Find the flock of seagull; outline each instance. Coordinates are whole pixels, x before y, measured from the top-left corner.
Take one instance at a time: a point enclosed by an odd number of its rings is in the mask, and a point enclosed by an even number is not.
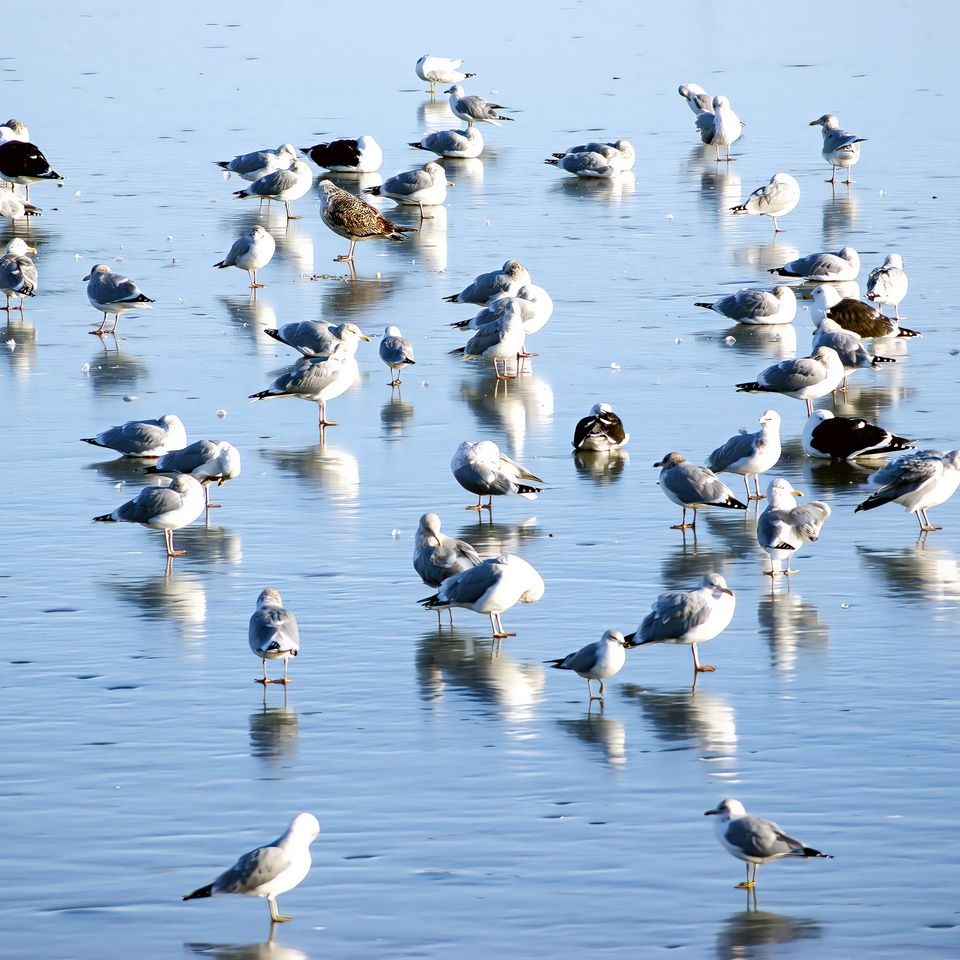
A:
[[[920,336],[901,325],[900,308],[909,287],[901,256],[892,254],[868,276],[866,302],[848,294],[860,271],[860,255],[848,246],[837,252],[814,252],[769,271],[779,277],[801,280],[797,287],[781,283],[768,290],[746,289],[697,305],[743,325],[789,324],[797,317],[798,295],[812,297],[815,326],[811,355],[772,364],[735,388],[748,393],[773,393],[804,401],[807,415],[801,441],[808,456],[838,461],[875,459],[912,449],[913,443],[859,417],[837,417],[812,403],[844,389],[847,376],[895,361],[877,352],[885,339]],[[760,477],[774,470],[781,457],[781,415],[769,409],[759,417],[759,431],[734,434],[712,451],[701,466],[671,450],[656,463],[662,493],[683,511],[677,529],[696,529],[697,512],[707,509],[746,510],[748,502],[767,500],[757,524],[757,540],[769,557],[769,577],[792,575],[791,560],[803,546],[817,540],[832,511],[825,501],[798,503],[799,492],[784,477],[773,478],[761,494]],[[170,414],[107,428],[84,441],[148,463],[148,473],[173,476],[171,482],[149,487],[95,521],[135,523],[163,531],[168,559],[184,554],[174,549],[173,533],[215,507],[209,490],[240,475],[240,453],[227,441],[204,439],[188,444],[184,422]],[[458,607],[489,617],[494,642],[511,636],[500,618],[517,604],[538,602],[545,592],[544,580],[529,562],[511,553],[484,559],[470,543],[444,535],[437,514],[424,513],[416,534],[412,566],[433,593],[420,602],[438,617]],[[603,703],[604,682],[624,668],[627,650],[651,644],[687,645],[692,653],[694,676],[716,668],[699,660],[698,646],[719,636],[735,618],[736,596],[721,575],[706,571],[698,586],[662,593],[633,633],[608,628],[599,640],[548,664],[586,680],[588,700]],[[523,376],[528,338],[541,330],[553,314],[553,300],[520,262],[510,259],[444,300],[479,307],[475,317],[450,324],[471,334],[459,355],[491,361],[497,380]],[[371,339],[356,324],[298,321],[265,332],[300,355],[298,362],[249,399],[297,398],[318,404],[320,431],[333,425],[326,406],[359,380],[358,345]],[[315,182],[310,162],[332,172],[360,174],[379,170],[384,154],[372,135],[300,148],[286,144],[217,162],[224,171],[249,182],[235,197],[284,204],[287,219]],[[246,853],[232,867],[184,900],[236,892],[266,899],[274,922],[290,919],[278,913],[276,898],[301,883],[311,867],[309,847],[321,830],[315,816],[301,812],[278,840]],[[923,450],[889,461],[870,477],[876,491],[856,508],[857,512],[896,502],[918,517],[922,535],[935,529],[926,512],[950,498],[960,484],[960,451]],[[428,134],[409,146],[447,158],[473,158],[485,149],[477,124],[511,121],[504,106],[464,93],[462,61],[424,55],[415,71],[433,93],[444,84],[452,114],[467,126]],[[544,480],[486,440],[461,442],[451,459],[452,478],[478,501],[467,508],[492,515],[493,497],[537,498],[548,487]],[[781,831],[775,823],[748,815],[740,802],[728,798],[706,813],[717,817],[719,842],[748,869],[742,888],[754,886],[758,865],[784,858],[827,857]],[[59,179],[20,120],[0,125],[0,216],[15,220],[42,214],[29,200],[29,185]],[[401,243],[414,228],[395,224],[363,198],[322,177],[317,186],[322,222],[350,245],[338,259],[352,265],[357,243],[379,238]],[[249,648],[262,661],[261,685],[288,683],[288,662],[301,648],[296,619],[275,589],[261,592],[249,625]],[[725,96],[710,97],[697,84],[683,84],[678,90],[690,106],[702,143],[715,147],[717,162],[727,162],[744,126]],[[154,304],[133,281],[98,263],[85,278],[89,303],[103,317],[95,335],[115,334],[122,313]],[[422,223],[445,198],[449,184],[443,167],[432,161],[364,191],[418,211]],[[580,143],[544,161],[577,178],[612,178],[632,167],[637,154],[628,140]],[[630,439],[623,422],[608,403],[598,403],[574,427],[573,448],[600,457],[622,448]],[[780,171],[729,213],[771,217],[775,230],[800,201],[799,183]],[[0,289],[19,306],[39,291],[33,248],[16,236],[0,256]],[[212,266],[247,270],[254,295],[277,247],[273,236],[259,223]],[[859,161],[863,139],[841,128],[836,116],[825,114],[811,123],[822,129],[822,156],[831,168],[830,184]],[[399,387],[402,369],[416,363],[412,344],[391,324],[380,339],[380,357]],[[743,477],[745,502],[717,476],[725,473]],[[269,680],[266,661],[281,661],[283,675]]]

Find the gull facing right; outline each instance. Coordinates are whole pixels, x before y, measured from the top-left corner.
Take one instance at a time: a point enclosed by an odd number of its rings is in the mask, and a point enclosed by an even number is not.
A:
[[[563,658],[543,661],[554,668],[575,672],[587,682],[589,701],[598,700],[603,704],[604,700],[604,687],[603,680],[619,673],[625,662],[625,652],[626,640],[620,630],[610,629],[605,631],[600,640],[589,644]],[[594,696],[590,683],[593,679],[599,682],[599,694]]]
[[[757,375],[756,381],[736,384],[737,392],[773,392],[805,401],[808,417],[813,411],[812,401],[831,393],[839,387],[844,377],[844,367],[836,351],[828,347],[818,347],[811,356],[782,361],[766,368]]]
[[[759,476],[774,468],[781,455],[780,427],[782,418],[776,411],[766,410],[759,419],[761,430],[755,433],[742,432],[732,437],[708,456],[706,466],[715,473],[728,472],[743,475],[748,501],[763,499],[759,487]],[[754,479],[755,494],[750,494],[749,481],[751,475]]]
[[[764,573],[774,579],[781,574],[789,576],[799,572],[790,568],[790,561],[805,542],[815,542],[819,537],[821,527],[831,515],[832,511],[829,505],[821,501],[814,501],[798,506],[794,497],[803,495],[782,478],[777,478],[767,486],[767,507],[759,516],[757,526],[757,539],[759,544],[767,553],[770,559],[770,570]],[[785,558],[787,562],[786,570],[781,571],[780,565]]]

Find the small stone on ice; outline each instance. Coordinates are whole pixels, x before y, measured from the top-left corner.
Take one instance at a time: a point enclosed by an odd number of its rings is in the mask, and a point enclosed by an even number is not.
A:
[[[118,490],[122,488],[123,484],[123,482],[121,481],[114,484],[114,488]]]
[[[85,375],[89,373],[90,369],[90,363],[84,363],[81,368],[81,373]]]
[[[621,369],[621,365],[619,363],[615,362],[611,362],[610,365],[610,369],[615,370],[613,371],[618,371]]]
[[[666,215],[666,220],[670,221],[674,220],[674,215],[671,213]]]
[[[674,339],[674,343],[679,345],[683,342],[682,338],[678,337]]]
[[[948,353],[952,356],[956,356],[960,354],[960,350],[956,349],[951,349]]]
[[[134,402],[139,398],[135,395],[126,395],[122,398],[124,402]]]
[[[178,297],[178,303],[183,303],[183,299]]]
[[[76,199],[80,199],[81,195],[81,193],[80,191],[76,191],[74,195]]]
[[[732,336],[727,336],[724,341],[726,345],[731,346],[736,343],[736,338]]]
[[[840,605],[841,609],[849,609],[850,605],[847,603],[841,603]]]
[[[167,235],[165,238],[166,241],[171,241],[175,238],[171,235]]]
[[[12,353],[16,348],[16,342],[14,339],[10,339],[6,341],[5,340],[5,344],[10,350]]]
[[[227,417],[227,411],[221,408],[216,411],[216,415],[218,419],[223,419]]]
[[[395,539],[399,538],[401,535],[401,530],[396,528],[391,530],[391,537]]]

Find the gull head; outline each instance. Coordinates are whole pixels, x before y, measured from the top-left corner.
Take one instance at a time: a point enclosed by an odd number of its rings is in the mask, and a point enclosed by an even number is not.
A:
[[[27,254],[35,254],[38,252],[36,248],[28,245],[21,237],[15,237],[6,244],[5,253],[14,256],[24,256]]]
[[[715,111],[720,108],[726,108],[730,106],[730,103],[727,97],[722,95],[718,95],[713,98],[713,106]]]
[[[280,592],[273,588],[265,588],[259,595],[257,601],[257,607],[269,606],[282,607],[282,600]]]
[[[785,500],[791,502],[795,496],[803,496],[802,492],[793,488],[793,487],[785,478],[776,478],[769,483],[767,490],[768,504],[772,507],[777,503],[783,503]]]
[[[943,466],[955,470],[960,470],[960,450],[955,450],[950,452],[943,458]]]
[[[775,411],[771,409],[768,409],[761,415],[758,421],[761,424],[770,424],[779,427],[781,423],[781,416]]]
[[[670,452],[659,461],[653,464],[654,467],[659,467],[666,468],[673,467],[685,462],[685,458],[677,452]]]
[[[11,118],[1,125],[13,132],[15,135],[22,136],[26,135],[28,127],[21,121],[19,119]]]
[[[846,246],[839,251],[838,255],[841,259],[845,260],[850,264],[859,270],[860,260],[858,252],[853,247]]]
[[[791,286],[783,284],[779,284],[773,288],[771,292],[779,300],[783,301],[796,300],[796,296],[795,292]]]
[[[389,337],[402,338],[402,334],[400,328],[395,325],[389,325],[385,328],[383,336],[384,338]]]
[[[835,115],[825,114],[808,124],[811,126],[820,126],[826,130],[839,128],[839,121]]]
[[[828,310],[839,303],[843,299],[839,292],[836,288],[831,285],[819,285],[812,290],[813,299],[817,306],[822,310]]]
[[[268,235],[267,230],[262,225],[258,224],[252,228],[249,235],[255,239],[260,239]]]
[[[525,267],[518,261],[514,260],[508,260],[503,265],[502,271],[515,280],[527,272]]]
[[[315,816],[309,813],[299,813],[292,821],[287,832],[287,837],[296,838],[309,844],[320,834],[320,826],[319,822]]]
[[[725,594],[733,597],[734,593],[727,585],[725,578],[721,575],[716,573],[712,573],[704,576],[701,581],[701,586],[709,588],[715,593]]]
[[[290,143],[284,143],[277,148],[276,153],[278,157],[290,157],[292,161],[297,159],[297,154],[295,149]]]
[[[433,513],[428,513],[421,516],[419,523],[418,533],[425,533],[435,537],[439,534],[441,526],[441,521],[438,515]]]
[[[614,643],[625,647],[627,646],[627,642],[622,632],[616,629],[607,629],[600,640]]]
[[[445,179],[445,169],[437,163],[433,161],[428,162],[422,167],[423,171],[428,173],[434,180],[441,177]]]
[[[458,98],[462,97],[464,95],[464,91],[463,87],[458,84],[455,84],[450,87],[444,91],[446,93]]]
[[[610,414],[614,413],[612,405],[603,402],[594,405],[590,411],[590,415],[594,416],[598,416],[602,414]]]
[[[829,372],[835,375],[843,369],[841,360],[836,350],[825,346],[820,346],[810,357],[825,365]]]
[[[721,801],[715,808],[705,811],[703,815],[717,815],[723,821],[744,816],[746,811],[743,805],[735,799],[728,798]]]
[[[831,411],[823,409],[815,409],[807,422],[812,421],[819,423],[829,419],[833,419],[835,415]]]
[[[108,275],[112,273],[110,267],[104,264],[97,264],[91,269],[90,273],[83,278],[84,281],[89,281],[96,275]]]
[[[901,255],[895,253],[889,255],[885,258],[884,265],[886,267],[891,267],[903,270],[903,259]]]
[[[319,182],[317,189],[320,196],[321,203],[325,204],[330,201],[340,192],[340,188],[330,180],[323,180]]]
[[[357,145],[360,150],[365,150],[374,148],[378,146],[377,142],[372,135],[364,134],[357,139]]]
[[[341,325],[341,340],[346,342],[362,340],[368,342],[372,341],[370,337],[364,334],[356,324],[347,322]]]

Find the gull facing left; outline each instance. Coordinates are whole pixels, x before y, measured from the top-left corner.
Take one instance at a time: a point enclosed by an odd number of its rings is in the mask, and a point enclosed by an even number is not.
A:
[[[837,117],[829,114],[825,114],[815,120],[810,122],[809,126],[821,126],[823,139],[821,155],[831,166],[831,178],[825,182],[836,183],[836,170],[842,169],[847,171],[847,178],[844,182],[849,185],[855,181],[850,180],[849,169],[859,161],[861,151],[860,144],[865,140],[848,131],[841,129]]]
[[[481,97],[473,95],[465,95],[464,89],[458,83],[443,92],[449,94],[449,104],[454,115],[471,126],[475,123],[486,122],[498,127],[501,121],[512,121],[514,118],[501,115],[496,111],[506,109],[503,105],[491,103]]]
[[[697,511],[709,507],[716,507],[746,510],[747,506],[736,499],[732,492],[711,470],[688,461],[677,452],[671,452],[652,466],[661,468],[659,484],[666,497],[683,508],[681,524],[672,525],[671,529],[696,529]],[[686,524],[686,513],[688,509],[693,511],[693,523]]]

